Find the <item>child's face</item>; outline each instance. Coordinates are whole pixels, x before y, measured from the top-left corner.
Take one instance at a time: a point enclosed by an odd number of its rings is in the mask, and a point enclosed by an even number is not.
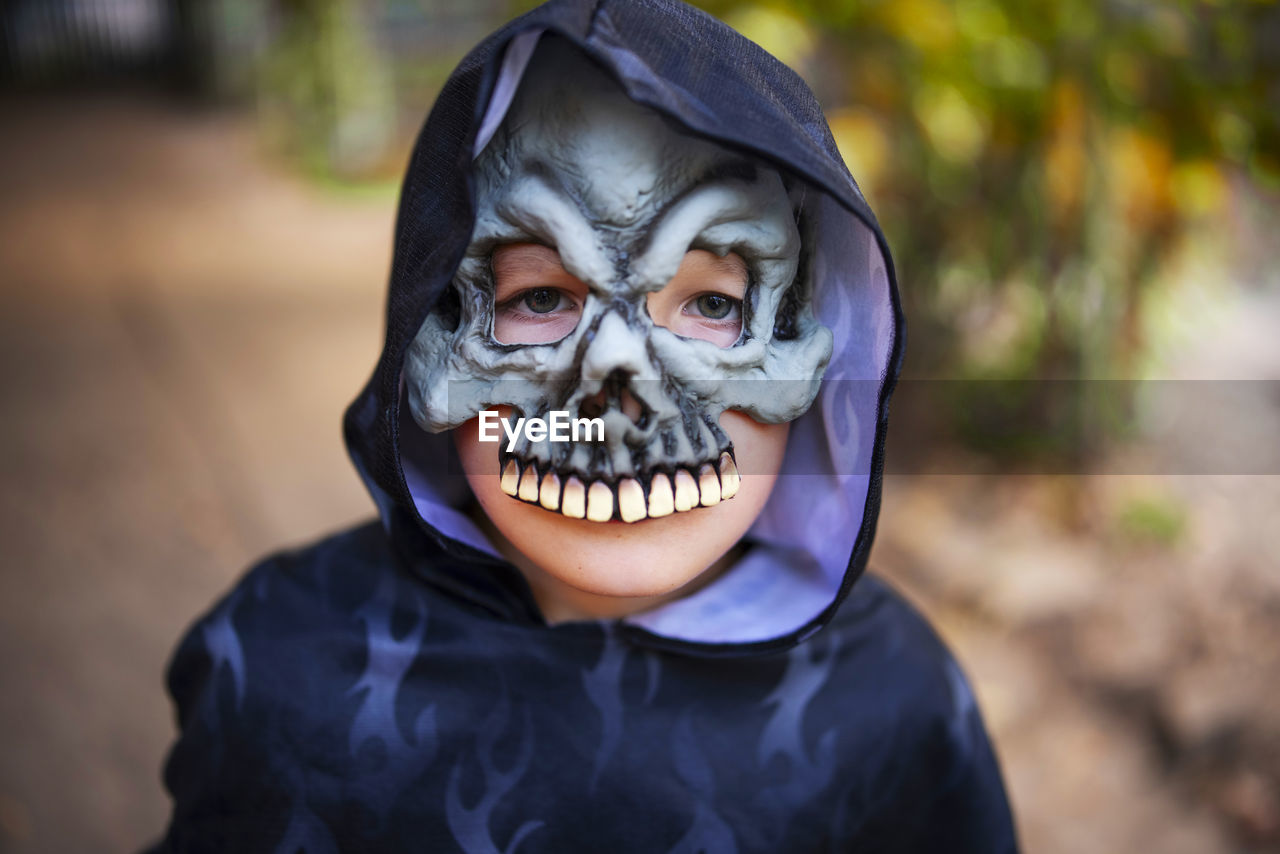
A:
[[[451,429],[490,537],[528,577],[548,618],[613,615],[639,610],[732,562],[731,551],[762,511],[781,465],[790,422],[810,408],[833,341],[811,312],[800,225],[805,192],[767,163],[687,132],[630,98],[589,60],[556,41],[535,53],[500,124],[474,160],[476,210],[471,238],[439,310],[428,314],[405,358],[406,399],[416,422],[431,433]],[[554,435],[553,419],[592,431],[590,439]],[[512,422],[494,437],[492,411]],[[572,599],[584,607],[555,608]]]
[[[570,518],[502,492],[492,445],[480,444],[476,419],[454,430],[456,445],[471,487],[504,552],[525,572],[548,619],[618,615],[644,609],[696,582],[717,565],[747,531],[768,499],[782,462],[789,424],[762,424],[741,413],[728,410],[719,424],[729,435],[743,476],[733,499],[635,523]],[[544,344],[561,340],[577,328],[589,287],[564,269],[556,250],[536,244],[519,243],[499,246],[492,255],[494,290],[493,338],[504,344]],[[646,308],[653,323],[686,338],[703,339],[724,348],[736,343],[742,331],[742,305],[748,282],[747,265],[733,252],[722,257],[704,250],[690,250],[665,288],[647,295]],[[511,416],[510,408],[501,408],[503,417]]]

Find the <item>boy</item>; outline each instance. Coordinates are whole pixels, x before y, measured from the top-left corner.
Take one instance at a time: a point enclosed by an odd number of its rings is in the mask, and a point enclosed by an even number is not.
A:
[[[860,578],[875,528],[889,392],[901,361],[904,332],[888,253],[873,217],[844,168],[812,96],[789,70],[714,20],[677,3],[551,2],[496,33],[465,60],[442,93],[415,148],[400,203],[385,350],[371,382],[347,413],[346,440],[383,520],[259,565],[184,639],[169,672],[183,733],[165,769],[175,814],[160,851],[1015,851],[1014,835],[997,769],[965,679],[925,624],[875,578]]]

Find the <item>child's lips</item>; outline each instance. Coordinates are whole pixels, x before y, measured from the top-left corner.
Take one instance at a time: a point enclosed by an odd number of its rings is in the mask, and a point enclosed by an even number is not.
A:
[[[500,488],[507,495],[568,517],[606,523],[615,519],[629,523],[715,505],[734,496],[738,491],[741,479],[731,452],[723,452],[716,464],[706,462],[693,469],[680,467],[671,472],[655,471],[646,480],[627,476],[614,482],[549,471],[539,473],[536,463],[507,458],[500,476]]]

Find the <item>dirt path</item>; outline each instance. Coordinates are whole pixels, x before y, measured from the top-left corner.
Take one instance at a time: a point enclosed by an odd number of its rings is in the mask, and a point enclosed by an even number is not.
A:
[[[393,200],[338,201],[264,168],[245,126],[225,118],[179,113],[145,100],[99,100],[0,104],[0,377],[5,476],[0,484],[0,533],[7,552],[0,578],[0,724],[0,851],[131,851],[162,829],[168,807],[158,776],[174,728],[161,680],[166,657],[185,626],[258,555],[371,514],[370,503],[346,459],[340,438],[339,415],[370,371],[379,345],[382,294],[389,255]]]

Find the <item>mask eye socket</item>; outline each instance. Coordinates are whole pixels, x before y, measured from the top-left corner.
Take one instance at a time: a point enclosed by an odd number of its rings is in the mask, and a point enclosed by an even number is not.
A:
[[[574,331],[580,319],[587,294],[587,286],[563,268],[557,250],[537,244],[520,243],[501,246],[494,250],[491,261],[495,289],[493,335],[500,344],[542,344],[560,341]]]
[[[653,322],[683,337],[705,340],[725,349],[739,340],[743,326],[742,304],[746,294],[748,279],[746,262],[734,252],[721,257],[707,250],[690,250],[685,256],[677,273],[662,290],[648,295],[647,308]]]

